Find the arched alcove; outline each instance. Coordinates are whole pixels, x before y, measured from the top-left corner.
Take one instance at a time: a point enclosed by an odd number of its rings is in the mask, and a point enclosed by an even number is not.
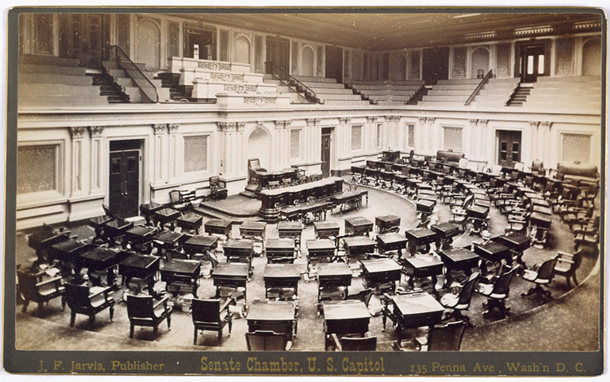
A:
[[[301,73],[301,75],[306,76],[314,76],[314,52],[312,48],[306,45],[302,50]]]
[[[471,78],[477,78],[479,74],[479,70],[482,70],[483,76],[489,71],[489,51],[485,48],[476,48],[472,53],[472,67]]]
[[[363,63],[362,54],[358,53],[356,53],[352,55],[352,79],[355,80],[362,80],[363,78]]]
[[[594,38],[589,40],[585,43],[583,47],[582,68],[582,75],[599,76],[601,75],[601,40],[598,38]]]
[[[270,160],[271,156],[271,152],[270,137],[269,133],[263,128],[258,128],[253,130],[249,136],[246,151],[246,156],[248,159],[259,158],[261,167],[268,169],[271,164]]]
[[[156,23],[150,20],[144,20],[138,24],[137,31],[137,49],[136,62],[146,64],[146,69],[160,69],[160,30]]]
[[[407,65],[406,60],[406,56],[403,54],[396,54],[392,56],[391,66],[392,64],[391,71],[391,79],[394,81],[402,81],[406,79],[406,67]]]
[[[234,42],[234,61],[236,62],[250,64],[250,42],[246,37],[242,36],[238,36]]]

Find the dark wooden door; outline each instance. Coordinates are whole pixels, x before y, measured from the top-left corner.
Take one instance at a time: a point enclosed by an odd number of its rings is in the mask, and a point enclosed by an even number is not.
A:
[[[60,57],[78,58],[80,66],[91,68],[101,68],[104,60],[108,60],[109,55],[108,48],[110,45],[110,16],[99,14],[75,14],[60,14],[59,21],[59,40]]]
[[[336,79],[338,83],[342,83],[343,71],[343,49],[331,46],[326,46],[326,50],[325,54],[326,60],[325,65],[326,73],[326,78],[332,78]]]
[[[321,167],[322,173],[325,178],[330,176],[331,147],[331,137],[332,133],[331,129],[323,129],[321,139],[321,163],[322,161]]]
[[[199,59],[206,60],[208,59],[213,60],[215,59],[214,32],[191,28],[186,28],[184,35],[184,56],[187,57],[192,58],[194,53],[194,45],[199,45]]]
[[[537,77],[545,74],[545,68],[547,64],[545,61],[545,45],[537,45],[535,46],[525,46],[522,48],[520,68],[521,68],[521,78],[523,83],[532,83],[537,81]]]
[[[271,36],[267,36],[266,40],[267,46],[267,56],[266,58],[267,62],[271,62],[278,66],[282,69],[287,73],[289,73],[289,40],[281,38]]]
[[[499,149],[498,158],[498,164],[499,164],[505,167],[514,167],[514,164],[521,161],[521,131],[502,131],[498,131],[499,142],[498,151]]]
[[[109,172],[109,206],[111,211],[124,217],[134,216],[138,215],[139,197],[139,184],[140,150],[122,150],[120,151],[111,151],[109,157],[110,157]]]

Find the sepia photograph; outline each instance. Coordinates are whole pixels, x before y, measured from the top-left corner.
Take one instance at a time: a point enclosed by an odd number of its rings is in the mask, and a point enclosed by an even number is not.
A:
[[[436,376],[594,376],[604,372],[605,229],[607,81],[607,14],[601,8],[433,8],[383,7],[327,8],[17,7],[8,11],[5,239],[3,367],[8,373],[33,374]]]

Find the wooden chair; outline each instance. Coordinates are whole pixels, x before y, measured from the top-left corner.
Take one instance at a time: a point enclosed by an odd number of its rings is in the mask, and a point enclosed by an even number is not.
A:
[[[334,351],[376,351],[377,337],[350,337],[348,336],[339,338],[339,337],[336,333],[332,333],[331,337],[334,343]]]
[[[181,190],[173,190],[169,192],[171,208],[184,212],[192,207],[192,203],[196,198],[196,190],[185,191]]]
[[[487,318],[492,316],[496,309],[500,318],[504,318],[509,312],[510,308],[506,306],[505,301],[508,298],[510,290],[510,284],[514,275],[521,266],[517,265],[503,274],[493,283],[479,283],[476,288],[476,292],[485,296],[488,297],[488,301],[482,305],[487,309],[482,315]]]
[[[83,314],[89,316],[89,327],[92,331],[95,319],[97,313],[107,308],[109,309],[110,322],[113,320],[114,308],[115,300],[111,294],[114,288],[114,286],[89,288],[87,285],[79,285],[68,283],[65,285],[66,291],[66,301],[71,310],[70,326],[73,327],[75,323],[76,314]]]
[[[219,176],[213,176],[209,178],[210,192],[211,190],[210,197],[215,200],[226,199],[228,194],[228,190],[227,190],[225,181],[221,180]]]
[[[575,235],[574,239],[575,245],[575,250],[578,251],[582,246],[587,247],[599,252],[599,225],[600,215],[595,215],[588,224],[580,228],[573,231]]]
[[[167,305],[169,299],[168,295],[156,303],[154,303],[153,296],[145,295],[127,295],[127,309],[130,322],[130,338],[133,338],[135,326],[144,326],[153,327],[154,334],[157,333],[159,324],[164,320],[167,319],[168,330],[170,329],[171,323],[171,316],[173,309]]]
[[[235,299],[193,299],[191,307],[192,309],[192,318],[194,326],[194,337],[193,344],[197,345],[197,336],[199,330],[204,331],[206,330],[218,332],[218,341],[220,342],[222,338],[222,329],[228,324],[229,335],[230,337],[232,326],[232,315],[229,309],[229,305],[235,305]]]
[[[62,311],[65,307],[66,302],[65,297],[65,287],[63,286],[61,276],[57,276],[46,280],[42,280],[42,276],[46,273],[43,272],[36,274],[19,270],[17,273],[18,281],[17,289],[24,303],[22,310],[23,313],[27,312],[28,306],[30,301],[38,302],[38,314],[41,314],[44,308],[44,304],[53,299],[61,296]]]
[[[555,275],[564,276],[566,279],[567,286],[571,288],[571,280],[573,280],[576,287],[578,284],[576,277],[576,271],[580,266],[582,262],[582,258],[584,249],[573,254],[571,254],[564,252],[558,251],[558,257],[553,271]]]
[[[407,339],[393,343],[393,349],[397,351],[457,351],[460,349],[461,343],[466,327],[466,323],[462,321],[456,321],[437,325],[430,329],[427,337],[419,337],[412,339]]]
[[[522,293],[522,298],[537,298],[550,299],[551,295],[550,291],[542,289],[542,285],[548,285],[551,283],[554,276],[554,270],[558,256],[555,256],[554,258],[547,260],[541,264],[534,267],[534,269],[525,269],[522,277],[524,280],[535,283],[535,287],[531,288],[527,293]]]
[[[253,332],[247,332],[246,335],[247,346],[249,351],[289,351],[292,346],[292,341],[289,340],[287,335],[283,333],[276,333],[272,331],[266,331],[261,330]]]
[[[467,323],[469,323],[469,318],[463,315],[462,312],[469,309],[470,303],[474,290],[474,288],[478,280],[480,274],[477,272],[473,272],[468,279],[468,280],[458,295],[449,293],[444,295],[439,302],[446,308],[453,309],[453,312],[446,316],[445,320],[452,316],[458,319],[463,320]]]

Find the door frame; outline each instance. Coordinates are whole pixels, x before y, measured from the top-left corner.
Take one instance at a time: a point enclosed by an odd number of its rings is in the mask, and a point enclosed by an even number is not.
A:
[[[139,150],[138,177],[138,209],[137,213],[139,216],[139,205],[143,203],[146,200],[150,198],[150,193],[146,193],[144,185],[148,181],[148,177],[144,172],[145,167],[144,164],[147,159],[145,154],[147,141],[145,138],[133,137],[126,137],[122,138],[108,140],[105,153],[105,164],[106,168],[105,177],[106,184],[105,185],[105,191],[106,195],[104,199],[105,204],[110,205],[110,175],[111,177],[110,168],[110,154],[113,152]],[[139,148],[131,148],[123,150],[111,150],[110,145],[114,142],[139,142]]]
[[[539,43],[537,44],[533,44],[525,45],[521,46],[519,60],[521,69],[520,78],[522,83],[532,83],[537,82],[537,78],[541,76],[549,75],[547,72],[548,59],[546,52],[546,43]],[[531,76],[527,74],[527,60],[526,58],[531,55],[534,57],[534,72]],[[544,66],[543,73],[538,73],[539,59],[540,55],[544,56],[545,61]],[[537,54],[535,55],[527,52],[529,51],[533,52],[537,50]]]
[[[517,135],[518,133],[520,138],[519,141],[519,156],[518,160],[514,161],[511,158],[511,166],[509,167],[514,167],[514,162],[523,162],[524,149],[523,148],[523,130],[496,129],[496,135],[495,139],[496,143],[495,162],[496,163],[503,166],[508,167],[507,165],[502,165],[500,157],[501,151],[501,141],[500,141],[502,133],[512,134]],[[512,147],[507,147],[507,153],[508,151],[507,158],[510,154],[512,157]]]
[[[328,162],[329,168],[329,176],[332,176],[332,170],[334,162],[333,160],[335,154],[333,149],[334,135],[334,131],[335,131],[334,127],[324,127],[320,129],[320,150],[321,148],[320,156],[320,160],[322,163],[322,144],[323,140],[322,135],[329,135],[330,139],[329,146],[329,158]],[[322,171],[322,164],[321,162],[320,167]]]

